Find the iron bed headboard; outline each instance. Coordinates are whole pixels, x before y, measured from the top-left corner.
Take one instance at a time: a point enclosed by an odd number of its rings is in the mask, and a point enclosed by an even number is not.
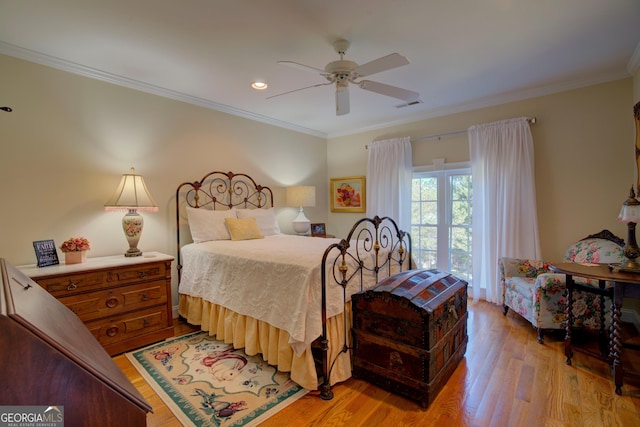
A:
[[[249,175],[241,173],[215,171],[207,174],[199,181],[185,182],[177,186],[176,196],[177,270],[180,279],[182,269],[180,250],[182,245],[181,236],[181,206],[189,206],[195,208],[202,208],[215,210],[220,209],[230,209],[234,207],[245,208],[265,208],[274,207],[273,193],[271,188],[257,184]]]

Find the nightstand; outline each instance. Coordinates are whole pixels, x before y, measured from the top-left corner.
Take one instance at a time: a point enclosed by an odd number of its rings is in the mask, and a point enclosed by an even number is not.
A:
[[[171,288],[171,265],[174,257],[157,252],[147,252],[139,257],[112,256],[89,258],[84,263],[68,265],[63,264],[39,268],[35,265],[20,266],[20,270],[37,283],[77,315],[110,355],[114,355],[163,340],[174,335],[172,315]]]

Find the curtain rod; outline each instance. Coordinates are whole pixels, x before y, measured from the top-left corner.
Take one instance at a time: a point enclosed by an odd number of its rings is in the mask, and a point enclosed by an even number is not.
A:
[[[438,134],[432,135],[417,138],[413,138],[409,141],[413,143],[417,142],[435,139],[441,140],[443,138],[457,135],[469,132],[466,130],[458,130],[460,131],[455,131]],[[536,116],[531,118],[527,118],[527,122],[530,124],[536,124],[537,120]],[[366,145],[364,149],[368,149],[368,145]]]

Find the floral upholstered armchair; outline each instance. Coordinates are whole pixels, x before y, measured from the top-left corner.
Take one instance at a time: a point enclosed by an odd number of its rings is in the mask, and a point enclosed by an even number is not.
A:
[[[510,308],[531,323],[538,332],[537,341],[542,344],[544,340],[544,329],[564,329],[566,317],[566,275],[549,272],[549,263],[538,260],[529,260],[503,257],[499,261],[499,270],[503,295],[503,312],[505,316]],[[570,246],[566,251],[563,262],[595,263],[618,263],[626,260],[623,254],[624,241],[606,230],[589,236]],[[600,329],[602,318],[608,326],[611,302],[609,298],[575,290],[573,307],[574,327],[582,327],[592,329]],[[575,277],[575,281],[598,286],[597,282]]]

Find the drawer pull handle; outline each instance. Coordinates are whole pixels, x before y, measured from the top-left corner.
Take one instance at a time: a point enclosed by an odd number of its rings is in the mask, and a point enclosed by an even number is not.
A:
[[[109,308],[113,308],[117,306],[118,304],[118,299],[115,297],[111,297],[107,299],[105,305]]]
[[[77,289],[78,287],[74,282],[70,280],[68,286],[67,285],[67,290],[69,290],[69,291]]]
[[[141,297],[142,302],[143,301],[147,301],[149,300],[149,296],[145,293],[143,293]]]
[[[140,278],[146,278],[148,276],[146,272],[144,271],[140,273]]]
[[[149,327],[150,323],[148,319],[144,319],[143,322],[143,326],[146,327],[144,328]]]
[[[112,326],[107,329],[106,333],[109,337],[113,337],[117,335],[119,331],[118,327],[116,326]]]

